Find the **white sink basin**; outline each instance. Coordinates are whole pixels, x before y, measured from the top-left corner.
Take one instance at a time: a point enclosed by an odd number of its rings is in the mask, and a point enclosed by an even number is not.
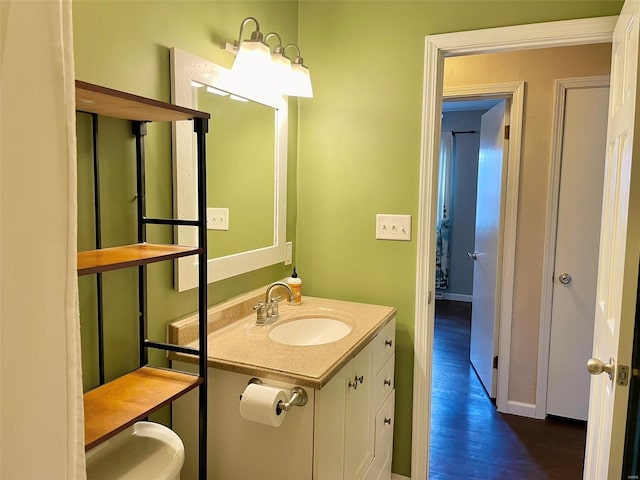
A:
[[[343,338],[351,332],[351,327],[343,322],[332,318],[316,317],[310,318],[303,318],[290,321],[277,326],[270,331],[269,338],[279,343],[297,346],[305,346],[320,345],[334,342]]]

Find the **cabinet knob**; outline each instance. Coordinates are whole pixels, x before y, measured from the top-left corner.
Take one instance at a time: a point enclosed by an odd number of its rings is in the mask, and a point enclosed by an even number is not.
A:
[[[385,379],[384,381],[384,385],[389,386],[391,386],[391,382],[392,383],[390,379]]]
[[[354,388],[352,389],[357,390],[358,384],[357,380],[353,381],[349,381],[348,383],[348,387],[350,388]]]
[[[385,340],[385,346],[390,347],[392,347],[393,343],[393,341],[391,340]]]
[[[384,419],[384,423],[390,425],[391,425],[392,421],[393,420],[389,417],[387,417]]]
[[[355,376],[354,380],[355,382],[359,382],[361,384],[365,383],[364,382],[364,377],[362,376]]]

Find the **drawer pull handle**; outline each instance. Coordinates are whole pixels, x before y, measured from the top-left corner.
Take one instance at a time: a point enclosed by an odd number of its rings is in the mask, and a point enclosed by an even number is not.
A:
[[[392,383],[390,379],[385,379],[384,381],[384,385],[389,386],[391,386],[391,382]]]
[[[391,425],[392,421],[393,420],[389,417],[387,417],[384,419],[384,423],[390,425]]]
[[[393,343],[393,341],[391,340],[385,340],[385,346],[392,347]]]
[[[349,381],[348,386],[350,388],[354,388],[354,390],[356,390],[358,386],[358,383],[363,384],[364,382],[364,376],[360,375],[362,376],[355,376],[353,381]]]

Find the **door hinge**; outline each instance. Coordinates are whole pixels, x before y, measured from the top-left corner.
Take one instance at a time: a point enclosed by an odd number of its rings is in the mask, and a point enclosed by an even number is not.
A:
[[[510,138],[510,127],[509,125],[505,125],[504,130],[504,139],[507,140]]]
[[[493,368],[496,369],[498,368],[498,356],[496,356],[498,355],[494,356],[493,361]]]

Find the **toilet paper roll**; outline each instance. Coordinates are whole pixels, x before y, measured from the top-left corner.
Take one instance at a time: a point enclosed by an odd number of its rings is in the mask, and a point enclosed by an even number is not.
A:
[[[271,426],[278,427],[283,423],[286,412],[278,409],[278,405],[279,401],[286,402],[288,399],[287,391],[283,389],[266,385],[254,384],[252,383],[247,386],[242,395],[239,408],[241,416],[248,420]]]

